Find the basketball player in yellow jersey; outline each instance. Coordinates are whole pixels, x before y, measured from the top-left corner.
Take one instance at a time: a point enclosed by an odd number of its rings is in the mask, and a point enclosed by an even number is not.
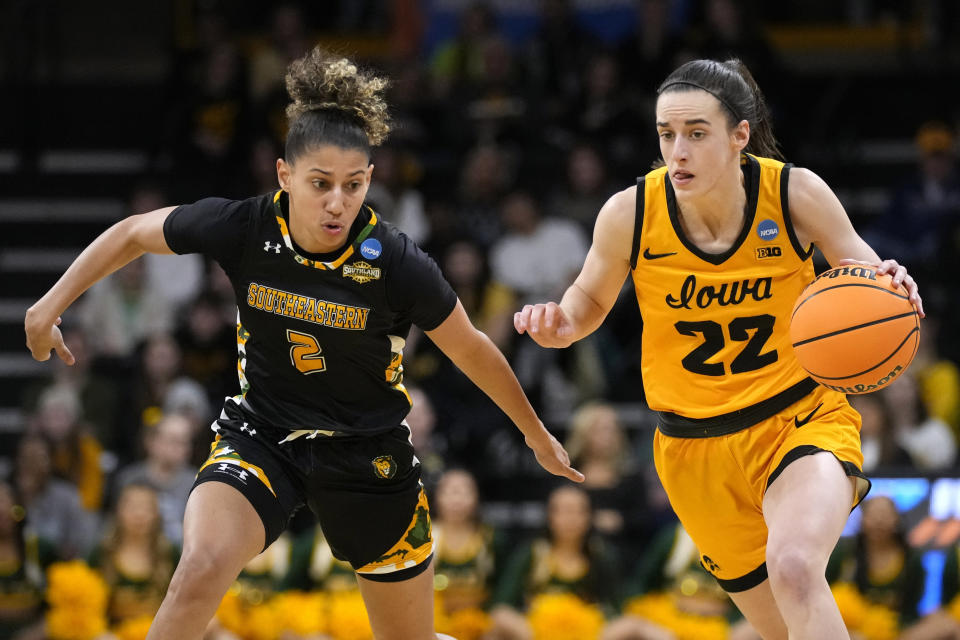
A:
[[[870,487],[861,470],[860,420],[843,395],[812,383],[796,361],[788,337],[789,312],[802,289],[814,276],[811,258],[814,243],[832,265],[868,264],[892,275],[894,287],[902,282],[922,316],[922,304],[915,282],[895,260],[881,260],[854,230],[839,200],[815,173],[781,163],[764,101],[749,72],[739,61],[696,60],[677,68],[658,89],[656,123],[664,165],[612,197],[599,212],[592,245],[580,274],[559,303],[528,305],[515,315],[515,328],[545,347],[562,348],[596,330],[614,303],[628,274],[633,278],[643,321],[642,369],[648,404],[660,414],[654,454],[656,467],[675,511],[697,545],[704,563],[764,639],[833,639],[849,637],[823,574],[851,509]]]

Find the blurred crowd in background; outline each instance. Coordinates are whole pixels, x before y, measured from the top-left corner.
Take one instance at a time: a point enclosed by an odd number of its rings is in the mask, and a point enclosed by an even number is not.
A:
[[[927,311],[916,361],[890,389],[850,399],[861,414],[866,472],[956,475],[960,408],[960,181],[956,164],[960,104],[921,98],[941,93],[960,70],[953,3],[845,2],[838,11],[838,24],[892,25],[897,33],[923,33],[895,52],[891,69],[862,72],[869,86],[918,97],[912,109],[889,111],[875,94],[844,95],[834,72],[801,82],[764,25],[796,19],[790,2],[776,8],[724,0],[642,0],[616,3],[630,20],[591,17],[591,3],[543,0],[521,15],[505,15],[502,2],[246,2],[178,2],[160,121],[145,126],[139,145],[148,151],[148,166],[126,196],[128,215],[210,196],[241,198],[277,189],[276,158],[284,154],[284,66],[321,42],[389,75],[394,132],[374,154],[369,204],[433,255],[475,324],[506,354],[532,402],[587,479],[578,487],[546,477],[507,418],[414,328],[404,353],[404,376],[415,403],[408,419],[430,497],[437,543],[437,589],[446,612],[478,611],[489,637],[526,638],[538,631],[530,607],[540,593],[571,593],[603,613],[608,638],[686,638],[674,628],[681,617],[650,594],[672,594],[683,614],[708,619],[747,638],[728,599],[698,564],[695,549],[679,528],[652,469],[650,446],[655,420],[644,404],[639,362],[641,319],[629,287],[597,333],[564,351],[545,350],[513,332],[512,316],[524,303],[559,299],[584,262],[596,214],[608,197],[644,174],[659,155],[652,114],[657,84],[675,67],[693,57],[741,57],[766,93],[786,158],[821,174],[842,196],[849,185],[882,192],[881,207],[848,207],[859,231],[882,256],[901,260],[918,281]],[[78,363],[49,362],[47,377],[27,386],[20,401],[28,421],[13,450],[3,451],[7,473],[0,485],[0,636],[39,618],[43,609],[43,567],[54,561],[85,559],[110,586],[109,624],[154,613],[176,563],[185,500],[212,438],[209,427],[225,397],[236,393],[236,301],[223,270],[198,256],[145,256],[94,287],[64,316],[64,336]],[[894,511],[879,498],[864,508],[862,533],[837,555],[835,577],[855,585],[861,596],[896,613],[894,624],[913,624],[923,578]],[[336,591],[356,588],[350,570],[333,557],[306,509],[283,537],[243,572],[240,593],[259,598],[288,589]],[[895,172],[875,172],[868,158],[850,161],[843,144],[867,138],[906,140],[908,161]],[[893,572],[873,571],[869,549],[887,549],[899,549],[901,561]],[[958,589],[945,583],[945,612]]]

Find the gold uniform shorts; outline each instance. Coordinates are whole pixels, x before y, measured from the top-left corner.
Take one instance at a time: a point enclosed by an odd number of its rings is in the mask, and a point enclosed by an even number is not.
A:
[[[826,451],[833,453],[849,476],[859,478],[853,507],[864,498],[871,486],[861,470],[863,460],[860,443],[860,417],[842,394],[817,385],[806,394],[760,422],[720,435],[704,435],[709,429],[690,430],[698,435],[684,437],[674,428],[664,428],[664,413],[654,440],[654,462],[673,509],[699,549],[702,564],[727,592],[745,591],[766,580],[765,550],[768,533],[762,510],[763,493],[789,464],[800,457]]]

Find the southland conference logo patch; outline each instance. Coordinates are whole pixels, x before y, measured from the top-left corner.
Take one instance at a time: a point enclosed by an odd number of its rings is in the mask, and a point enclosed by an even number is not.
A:
[[[379,477],[383,479],[391,479],[396,473],[397,469],[397,465],[391,455],[386,455],[384,456],[379,456],[372,461],[375,473]]]
[[[363,261],[359,261],[351,264],[344,264],[342,267],[343,276],[351,278],[358,283],[365,283],[374,280],[380,279],[381,275],[381,269],[373,267],[368,263]]]

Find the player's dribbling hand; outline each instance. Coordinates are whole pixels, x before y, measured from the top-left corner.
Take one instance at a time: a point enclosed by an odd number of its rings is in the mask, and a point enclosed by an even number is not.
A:
[[[51,356],[51,351],[55,351],[60,358],[68,365],[74,365],[75,358],[66,345],[59,327],[62,321],[58,316],[52,323],[39,320],[36,316],[36,312],[31,309],[26,314],[25,323],[26,345],[29,349],[33,358],[39,361],[47,361]]]
[[[521,311],[514,313],[514,326],[518,333],[522,334],[526,332],[536,343],[543,347],[562,348],[569,346],[572,342],[573,334],[573,326],[559,305],[553,302],[524,306]]]
[[[896,260],[891,259],[883,260],[880,264],[852,259],[841,259],[837,265],[844,266],[854,264],[869,266],[877,268],[877,275],[891,275],[893,286],[898,287],[902,284],[908,293],[908,299],[916,308],[921,318],[925,317],[922,301],[918,291],[918,287],[912,276],[909,275],[905,266],[899,264]]]
[[[565,477],[575,482],[583,482],[584,478],[583,474],[570,466],[569,455],[558,440],[552,435],[547,432],[547,438],[534,441],[531,437],[524,440],[534,453],[539,464],[551,474]]]

